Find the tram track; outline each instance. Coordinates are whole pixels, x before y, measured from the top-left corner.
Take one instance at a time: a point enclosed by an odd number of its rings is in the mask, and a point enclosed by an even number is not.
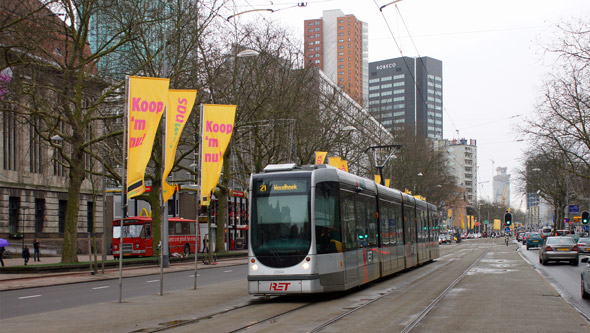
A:
[[[273,297],[269,299],[257,299],[248,303],[187,320],[177,320],[159,324],[159,326],[140,330],[133,332],[190,332],[194,331],[245,332],[272,331],[276,330],[293,331],[318,332],[326,331],[337,332],[351,323],[363,321],[354,316],[363,316],[367,313],[374,312],[374,308],[385,308],[392,305],[404,308],[408,297],[412,298],[413,310],[392,320],[398,326],[390,327],[391,331],[412,332],[420,323],[449,293],[489,251],[488,247],[474,258],[465,248],[455,252],[443,261],[438,261],[412,269],[350,292],[337,295],[326,295],[307,297]],[[424,288],[425,280],[431,280],[434,276],[443,276],[445,281],[450,281],[442,291],[435,295],[431,291],[422,295],[415,291]],[[416,303],[424,304],[418,311]]]

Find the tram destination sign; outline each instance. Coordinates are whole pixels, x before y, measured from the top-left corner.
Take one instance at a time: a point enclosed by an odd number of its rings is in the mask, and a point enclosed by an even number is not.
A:
[[[258,194],[265,194],[294,193],[307,193],[308,182],[305,180],[294,180],[266,180],[258,184],[256,190]]]

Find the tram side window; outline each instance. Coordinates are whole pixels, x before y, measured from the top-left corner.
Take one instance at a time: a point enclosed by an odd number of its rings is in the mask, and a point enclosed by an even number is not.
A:
[[[358,240],[359,248],[363,248],[368,246],[368,233],[367,212],[367,208],[366,201],[362,199],[366,198],[360,195],[356,195],[355,217],[356,221],[357,238]]]
[[[145,226],[145,238],[151,238],[151,223],[146,223]]]
[[[357,248],[357,241],[355,219],[355,211],[354,192],[342,191],[340,192],[341,198],[341,218],[343,232],[343,236],[344,250],[353,250]]]
[[[377,246],[377,234],[378,230],[376,214],[376,199],[369,197],[364,197],[366,209],[367,233],[365,237],[368,237],[367,244],[368,242],[368,246]]]
[[[404,233],[402,219],[403,221],[402,210],[402,206],[398,204],[395,204],[394,207],[395,214],[395,218],[394,222],[396,225],[396,233],[397,245],[402,245],[403,243],[403,231]]]
[[[168,234],[171,235],[175,235],[175,228],[176,222],[169,221],[168,230]]]
[[[342,230],[340,224],[340,216],[338,204],[338,196],[337,183],[329,182],[324,182],[316,184],[315,197],[315,210],[314,214],[315,220],[317,254],[343,252],[342,237]]]
[[[388,247],[390,243],[390,229],[389,224],[391,220],[391,213],[390,215],[391,209],[390,204],[382,200],[381,199],[380,204],[379,220],[381,228],[381,240],[382,246]]]

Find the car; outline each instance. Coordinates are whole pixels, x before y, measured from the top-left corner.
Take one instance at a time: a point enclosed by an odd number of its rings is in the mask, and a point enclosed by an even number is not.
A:
[[[545,240],[545,238],[552,235],[552,228],[550,227],[544,227],[541,230],[542,236]]]
[[[524,234],[522,236],[522,244],[525,245],[526,245],[526,240],[528,236],[531,233],[529,232],[524,232]]]
[[[539,253],[539,261],[542,265],[546,265],[550,261],[569,261],[572,265],[577,266],[578,264],[578,247],[571,237],[561,236],[550,236],[545,239]]]
[[[543,241],[542,234],[538,232],[527,232],[525,238],[524,244],[526,245],[526,249],[528,250],[532,247],[540,247],[543,245]]]
[[[578,250],[579,254],[586,254],[586,253],[590,254],[590,237],[581,237],[577,242]]]
[[[575,243],[576,241],[576,244],[581,237],[581,235],[579,234],[569,234],[566,236],[573,238],[574,240]]]
[[[581,297],[584,299],[590,299],[590,258],[589,256],[585,256],[581,258],[581,262],[586,264],[581,273]]]

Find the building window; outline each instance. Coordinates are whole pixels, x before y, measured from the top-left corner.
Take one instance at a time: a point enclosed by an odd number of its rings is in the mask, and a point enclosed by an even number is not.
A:
[[[20,198],[11,196],[9,198],[9,209],[8,213],[9,213],[8,219],[9,225],[9,233],[18,233],[19,231],[19,223],[20,215],[19,217],[20,207]]]
[[[36,200],[35,198],[35,233],[39,233],[43,232],[43,228],[45,212],[45,199],[41,199],[37,198]]]
[[[40,119],[32,120],[36,123],[35,125],[31,124],[29,130],[29,171],[32,173],[41,173],[41,165],[43,164],[42,157],[42,143],[41,139],[35,132],[35,126],[38,126],[39,129],[41,125]]]
[[[92,201],[88,201],[87,204],[87,232],[92,233],[93,231],[94,225],[94,204]]]
[[[320,60],[315,60],[315,64],[320,64]]]
[[[17,123],[15,114],[11,112],[3,112],[3,132],[3,168],[6,170],[16,170],[17,152],[18,143],[17,142]]]
[[[60,233],[64,233],[65,229],[66,213],[67,204],[67,200],[59,200],[58,207],[58,232]]]
[[[344,40],[342,39],[338,39],[339,44],[340,43],[344,42]]]
[[[315,29],[316,32],[319,32],[320,30],[319,26],[318,28],[317,26]]]
[[[382,83],[384,81],[388,81],[392,80],[392,76],[385,76],[387,77],[382,77],[381,79]]]
[[[316,33],[315,36],[317,38],[321,37],[320,36],[320,34]]]
[[[403,74],[399,74],[401,75],[397,75],[393,76],[393,79],[396,80],[400,79],[404,79],[405,75]]]
[[[320,43],[319,39],[318,41],[317,39],[315,42],[316,45],[319,45]]]

